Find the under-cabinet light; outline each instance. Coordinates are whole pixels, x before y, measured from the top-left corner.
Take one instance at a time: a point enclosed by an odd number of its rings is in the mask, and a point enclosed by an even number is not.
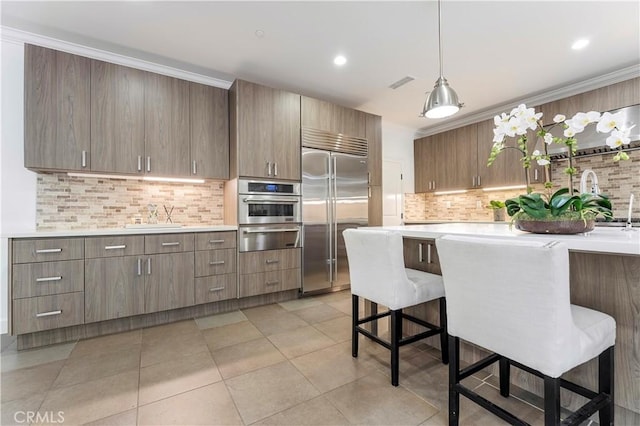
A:
[[[436,195],[441,195],[456,194],[460,194],[468,192],[467,190],[451,190],[449,191],[438,191],[433,193]]]
[[[486,192],[503,190],[522,189],[526,188],[526,185],[515,185],[511,186],[507,186],[495,187],[483,188],[482,190]]]
[[[105,178],[109,179],[128,180],[139,180],[142,178],[139,176],[117,175],[100,174],[84,173],[69,172],[66,174],[70,177],[93,178]]]
[[[189,183],[200,184],[205,183],[205,179],[180,178],[147,176],[125,175],[94,174],[90,173],[80,173],[68,172],[67,175],[71,177],[96,178],[116,179],[123,180],[138,180],[158,182],[185,183]]]
[[[180,178],[162,177],[156,177],[146,176],[141,179],[147,181],[163,182],[184,183],[196,183],[201,184],[205,182],[205,179]]]

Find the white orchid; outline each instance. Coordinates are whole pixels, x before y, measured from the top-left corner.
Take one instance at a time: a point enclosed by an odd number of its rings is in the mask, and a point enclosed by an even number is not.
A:
[[[495,126],[499,126],[503,124],[508,122],[510,117],[508,114],[504,113],[500,114],[502,115],[496,115],[494,118],[494,124]]]
[[[545,133],[544,138],[544,142],[548,145],[550,145],[553,141],[553,135],[550,133]]]
[[[635,126],[631,126],[633,127],[623,130],[613,130],[610,135],[605,141],[608,146],[613,149],[620,147],[624,145],[628,145],[630,142],[630,130]]]
[[[566,116],[561,114],[557,114],[553,119],[554,123],[560,123],[566,120]]]
[[[585,125],[582,124],[579,120],[575,120],[574,118],[565,121],[565,125],[574,130],[574,135],[577,133],[582,133],[580,132],[584,131]]]
[[[572,127],[569,126],[564,130],[563,135],[567,138],[571,138],[575,136],[576,132],[576,130]]]
[[[623,127],[624,116],[622,111],[615,114],[613,114],[606,112],[602,114],[597,126],[596,130],[601,133],[608,133],[617,128],[618,129]]]
[[[493,141],[495,143],[502,143],[504,139],[505,135],[503,131],[501,129],[495,128],[497,129],[493,129],[494,136]]]
[[[550,164],[550,161],[547,159],[543,158],[539,158],[538,160],[537,158],[537,164],[541,166],[545,166]]]

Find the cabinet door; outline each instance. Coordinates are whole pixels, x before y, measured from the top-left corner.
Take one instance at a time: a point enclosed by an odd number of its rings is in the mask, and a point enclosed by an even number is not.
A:
[[[81,171],[90,169],[90,59],[82,57],[27,44],[25,48],[25,138],[24,143],[25,167],[35,169]]]
[[[370,114],[366,114],[366,136],[368,144],[368,161],[369,185],[374,186],[382,186],[382,129],[381,125],[382,117]]]
[[[190,82],[190,92],[191,160],[191,173],[194,177],[224,179],[229,179],[229,145],[228,94],[227,90]]]
[[[280,179],[301,180],[301,174],[300,160],[301,154],[300,109],[300,96],[295,94],[279,90],[275,90],[273,97],[273,132],[271,136],[272,150],[272,160],[275,164],[273,170],[273,177]]]
[[[144,266],[146,275],[145,281],[144,312],[148,313],[184,307],[194,305],[194,253],[189,251],[184,253],[161,254],[148,257]]]
[[[134,174],[143,172],[144,153],[144,80],[145,72],[140,70],[95,60],[91,60],[91,171]]]
[[[98,258],[85,260],[85,323],[125,317],[144,313],[144,283],[143,258],[138,256],[125,256],[121,257]]]
[[[407,268],[414,269],[430,273],[441,275],[441,270],[438,256],[434,240],[422,239],[403,238],[403,247],[405,266]]]
[[[582,97],[584,112],[593,110],[601,112],[609,111],[627,106],[634,105],[640,103],[640,76],[632,79],[594,90],[584,93]]]
[[[481,187],[493,187],[519,185],[525,185],[524,171],[521,160],[522,156],[518,150],[512,149],[506,149],[502,151],[491,166],[487,166],[487,161],[490,155],[494,135],[493,130],[495,126],[492,119],[478,123],[478,135],[477,139],[478,149],[478,173],[481,177]],[[510,146],[514,146],[515,140],[511,137],[507,143]]]
[[[452,146],[447,148],[447,153],[451,151],[453,155],[447,155],[443,162],[446,168],[450,173],[448,174],[449,178],[443,184],[440,189],[459,189],[472,188],[480,186],[478,179],[478,156],[477,133],[477,124],[472,124],[453,130],[453,135]]]
[[[584,112],[583,94],[575,95],[555,101],[547,103],[535,108],[538,111],[543,113],[542,121],[544,125],[552,124],[555,115],[560,114],[565,115],[568,120],[570,118],[578,112]]]
[[[428,179],[427,170],[429,166],[429,160],[430,158],[428,154],[429,144],[431,140],[431,137],[424,137],[414,141],[414,189],[415,193],[423,193],[431,190],[430,180]]]
[[[366,138],[366,114],[360,111],[336,105],[333,109],[335,116],[334,121],[336,124],[336,128],[334,129],[334,133],[339,133],[351,136]]]
[[[186,176],[190,175],[189,101],[189,82],[174,78],[151,73],[145,73],[145,169],[146,173],[161,176]]]
[[[383,226],[383,216],[382,193],[382,186],[369,186],[368,213],[368,226]]]
[[[332,105],[328,102],[303,96],[301,99],[301,125],[302,127],[328,131],[332,131],[334,125],[332,121],[333,119],[333,112]]]

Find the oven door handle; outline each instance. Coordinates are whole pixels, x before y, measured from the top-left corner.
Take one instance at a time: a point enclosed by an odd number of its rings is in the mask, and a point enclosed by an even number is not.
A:
[[[291,197],[291,199],[285,198],[255,198],[245,197],[242,201],[246,203],[255,202],[266,204],[284,204],[299,203],[299,199]]]
[[[263,233],[267,233],[288,232],[299,232],[301,228],[286,228],[282,229],[278,229],[258,230],[252,230],[246,229],[242,231],[246,234]]]

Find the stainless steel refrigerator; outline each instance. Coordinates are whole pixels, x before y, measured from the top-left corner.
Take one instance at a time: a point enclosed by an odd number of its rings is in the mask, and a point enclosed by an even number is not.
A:
[[[303,292],[321,292],[347,288],[349,284],[349,272],[346,251],[342,233],[345,229],[366,226],[368,222],[368,178],[366,149],[363,156],[317,149],[302,148],[302,198],[303,206],[302,213],[304,229],[303,252]]]

